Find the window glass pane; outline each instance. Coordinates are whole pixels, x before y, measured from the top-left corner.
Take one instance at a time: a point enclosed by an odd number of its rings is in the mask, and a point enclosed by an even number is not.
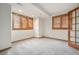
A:
[[[22,24],[22,28],[25,28],[23,29],[27,28],[27,18],[25,17],[21,17]]]
[[[79,31],[76,31],[76,44],[79,45]]]
[[[72,24],[72,30],[75,30],[75,24]]]
[[[75,31],[72,31],[71,29],[70,34],[70,41],[73,43],[75,43]]]
[[[20,16],[19,16],[15,14],[13,14],[13,18],[14,24],[13,23],[14,27],[15,28],[20,28]]]
[[[75,11],[72,12],[72,17],[75,17]]]
[[[76,16],[79,16],[79,9],[77,9],[76,12]]]
[[[68,16],[62,16],[62,28],[68,28]]]
[[[72,24],[75,24],[75,18],[72,18]]]
[[[33,28],[33,19],[32,18],[28,18],[28,26],[29,28]]]
[[[79,17],[76,17],[76,30],[79,30]]]
[[[54,27],[56,28],[60,28],[60,26],[61,22],[60,17],[56,17],[55,19],[54,17]]]
[[[76,23],[79,23],[79,17],[76,17]]]
[[[75,37],[75,31],[70,30],[72,31],[70,31],[70,36],[73,37]]]
[[[76,30],[79,30],[79,24],[76,24]]]

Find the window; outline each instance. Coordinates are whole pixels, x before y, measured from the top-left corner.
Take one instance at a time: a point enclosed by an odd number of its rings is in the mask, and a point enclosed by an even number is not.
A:
[[[61,22],[62,26],[60,26],[64,29],[67,29],[68,27],[68,15],[63,15],[62,18],[62,24]]]
[[[61,15],[52,17],[52,25],[53,29],[68,29],[68,15],[66,14]]]
[[[20,29],[21,25],[20,22],[21,24],[20,15],[19,17],[16,13],[15,16],[13,13],[13,29]]]
[[[29,29],[33,28],[33,18],[28,18],[28,27]]]
[[[59,29],[61,25],[60,22],[61,24],[60,19],[61,21],[60,17],[55,17],[57,18],[52,18],[54,19],[53,22],[53,27]]]
[[[33,18],[21,15],[16,13],[12,13],[13,21],[13,30],[28,30],[26,29],[30,30],[28,29],[33,29]]]
[[[27,21],[28,23],[27,18],[22,16],[21,18],[22,28],[24,29],[28,29],[28,27],[27,23]]]

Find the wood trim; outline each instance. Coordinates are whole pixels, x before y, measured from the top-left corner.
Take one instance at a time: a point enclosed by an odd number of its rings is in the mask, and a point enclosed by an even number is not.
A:
[[[2,52],[11,48],[13,47],[10,47],[0,50],[0,52]]]
[[[15,41],[11,42],[13,43],[26,40],[28,39],[37,38],[37,39],[44,38],[54,39],[62,41],[68,42],[68,40],[66,40],[55,38],[44,36],[40,36],[42,37],[32,37],[20,40]]]
[[[68,45],[70,45],[70,27],[71,29],[70,25],[71,27],[70,23],[71,25],[70,17],[70,13],[68,13]]]
[[[63,28],[62,27],[62,19],[63,15],[60,15],[60,19],[61,23],[60,24],[60,28],[65,29]]]
[[[28,18],[32,18],[33,17],[26,16],[18,13],[12,12],[12,14],[15,14],[21,16]]]
[[[35,37],[29,37],[31,38],[22,39],[15,41],[11,42],[14,43],[26,40],[34,38]]]
[[[75,12],[75,45],[76,43],[76,10]]]
[[[70,13],[78,9],[79,9],[79,7],[77,7],[68,12],[69,13]]]
[[[77,44],[70,43],[69,46],[74,48],[78,50],[79,50],[79,45],[75,45]]]
[[[40,36],[42,37],[33,37],[38,39],[45,38],[45,36],[44,36]]]
[[[69,15],[67,14],[68,13],[64,14],[53,16],[54,17],[58,17],[66,15]]]
[[[46,38],[53,39],[61,41],[68,42],[68,40],[66,40],[55,38],[45,36],[42,38]]]

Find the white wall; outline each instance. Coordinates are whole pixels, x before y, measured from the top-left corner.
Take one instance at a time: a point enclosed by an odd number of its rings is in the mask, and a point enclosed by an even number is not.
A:
[[[41,17],[37,17],[36,19],[35,17],[34,24],[34,30],[35,36],[33,37],[40,37],[44,36],[44,19]]]
[[[45,31],[44,36],[54,38],[65,40],[68,40],[68,30],[58,30],[60,29],[56,30],[52,29],[52,21],[51,16],[49,19],[49,17],[45,19],[45,25],[44,23],[45,27]]]
[[[0,50],[7,48],[11,46],[11,6],[8,4],[0,4]]]
[[[40,37],[39,34],[39,19],[40,21],[39,17],[36,17],[34,21],[34,37]]]
[[[15,41],[24,39],[32,37],[34,37],[34,31],[32,30],[12,30],[12,42]]]
[[[44,36],[44,31],[45,31],[44,27],[45,27],[44,23],[45,19],[44,21],[45,18],[44,17],[40,17],[39,24],[39,35],[40,37]]]

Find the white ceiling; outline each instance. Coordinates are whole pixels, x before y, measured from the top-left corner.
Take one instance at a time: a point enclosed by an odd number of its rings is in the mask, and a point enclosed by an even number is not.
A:
[[[55,15],[59,14],[66,13],[71,10],[77,7],[79,7],[79,3],[43,3],[37,4],[37,3],[33,5],[35,5],[39,8],[43,10],[48,14],[51,15]]]
[[[13,3],[12,5],[11,3],[12,11],[13,12],[14,12],[24,15],[34,17],[48,17],[48,15],[36,7],[30,3],[22,3],[22,5],[20,5]],[[21,12],[18,10],[23,10]]]
[[[12,12],[16,12],[24,15],[35,17],[45,17],[52,16],[60,14],[66,13],[71,10],[77,7],[79,7],[79,4],[77,3],[32,3],[34,4],[28,3],[20,3],[23,5],[11,4],[12,8]],[[20,12],[17,10],[22,10],[22,12]]]

